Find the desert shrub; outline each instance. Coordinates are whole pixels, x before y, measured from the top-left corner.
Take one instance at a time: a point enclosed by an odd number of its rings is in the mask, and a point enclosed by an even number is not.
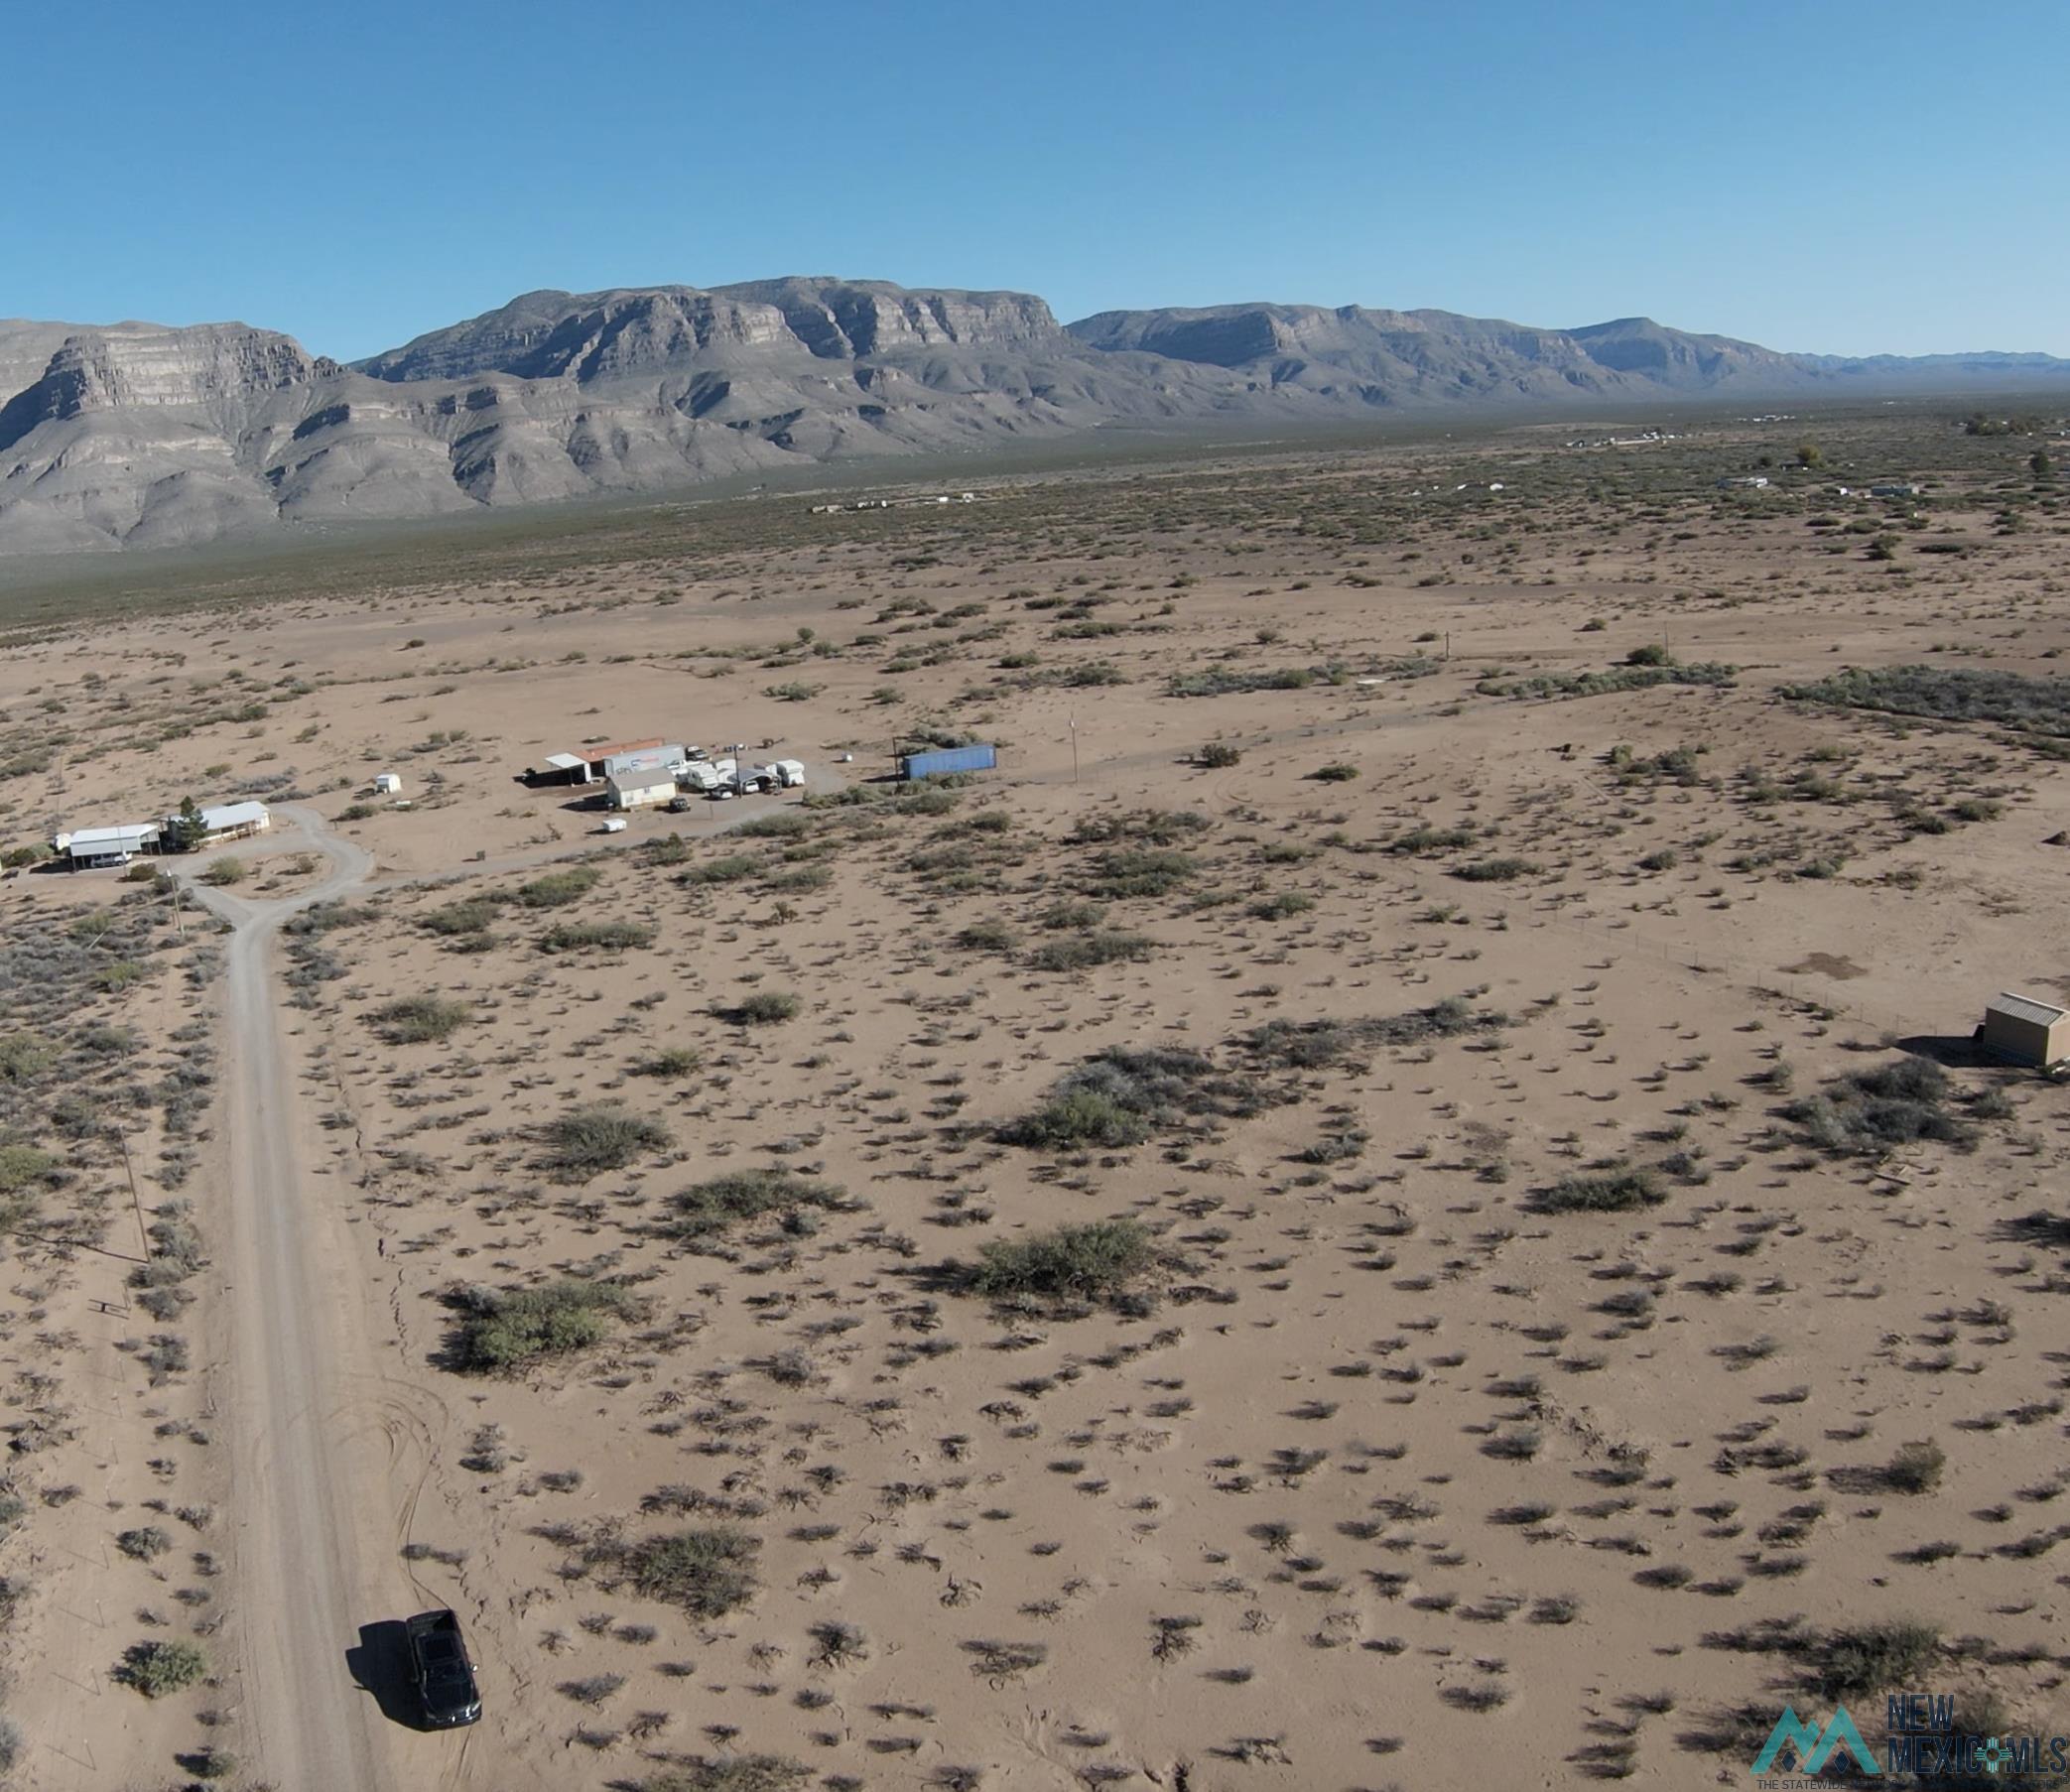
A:
[[[59,1056],[56,1046],[41,1035],[31,1032],[19,1032],[0,1039],[0,1083],[26,1083],[39,1079],[57,1064]]]
[[[1933,1491],[1939,1486],[1946,1464],[1946,1452],[1932,1441],[1915,1441],[1902,1444],[1891,1462],[1882,1469],[1878,1476],[1879,1482],[1892,1491],[1915,1495]]]
[[[1234,1044],[1253,1069],[1310,1071],[1349,1061],[1361,1052],[1379,1047],[1416,1045],[1499,1030],[1509,1022],[1499,1011],[1479,1009],[1454,996],[1425,1008],[1394,1016],[1352,1020],[1271,1021],[1240,1036]]]
[[[702,1055],[691,1047],[665,1047],[630,1067],[632,1074],[663,1080],[673,1080],[694,1074],[702,1065]]]
[[[975,951],[1010,952],[1018,943],[1018,933],[1011,925],[997,918],[989,918],[970,924],[955,936],[955,944],[964,949]]]
[[[1304,891],[1286,890],[1258,899],[1247,905],[1247,913],[1254,918],[1270,921],[1285,919],[1312,910],[1316,905],[1316,898]]]
[[[666,1126],[611,1104],[593,1104],[576,1108],[547,1122],[540,1130],[546,1149],[542,1163],[561,1182],[582,1182],[603,1172],[625,1168],[643,1154],[665,1150],[674,1142]]]
[[[1020,1240],[992,1240],[981,1247],[978,1262],[969,1278],[969,1289],[981,1297],[997,1299],[1034,1297],[1073,1301],[1103,1300],[1121,1291],[1150,1269],[1155,1256],[1150,1235],[1140,1223],[1128,1217],[1065,1225]]]
[[[117,1548],[135,1560],[150,1562],[170,1551],[173,1546],[172,1536],[161,1527],[153,1525],[127,1530],[119,1534],[116,1539]]]
[[[339,810],[335,819],[340,824],[347,824],[359,822],[369,819],[377,813],[375,806],[361,802],[355,802]]]
[[[812,1769],[794,1759],[765,1754],[755,1754],[712,1760],[699,1758],[669,1765],[638,1781],[638,1792],[795,1792],[812,1778]]]
[[[497,899],[486,896],[476,896],[449,903],[420,917],[420,925],[433,934],[444,936],[477,935],[486,931],[496,917],[500,904]]]
[[[1460,848],[1471,844],[1476,837],[1476,831],[1470,827],[1439,829],[1421,825],[1397,836],[1386,848],[1390,853],[1418,855]]]
[[[1314,780],[1328,783],[1345,782],[1357,779],[1359,774],[1358,766],[1343,762],[1331,762],[1320,767],[1310,775]]]
[[[1894,1621],[1832,1631],[1818,1637],[1806,1652],[1810,1669],[1822,1694],[1838,1700],[1860,1699],[1897,1688],[1913,1687],[1926,1682],[1926,1672],[1940,1654],[1940,1635],[1936,1626],[1914,1621]]]
[[[1869,670],[1853,669],[1810,684],[1782,688],[1782,695],[1795,701],[1951,720],[1992,722],[2018,730],[2051,735],[2070,734],[2070,680],[2052,677],[2035,678],[2007,672],[1912,665]]]
[[[58,1161],[53,1155],[38,1148],[18,1143],[0,1143],[0,1197],[15,1196],[51,1179],[58,1168]]]
[[[1782,1113],[1801,1128],[1808,1143],[1833,1155],[1879,1156],[1902,1144],[1931,1139],[1966,1150],[1974,1144],[1975,1132],[1970,1122],[1948,1109],[1949,1087],[1945,1072],[1928,1060],[1908,1058],[1839,1077],[1817,1093],[1784,1106]]]
[[[1195,751],[1194,762],[1203,768],[1220,769],[1233,767],[1240,762],[1241,754],[1239,749],[1228,743],[1218,741],[1209,743]]]
[[[603,874],[597,866],[581,865],[545,874],[519,887],[514,899],[524,907],[535,909],[559,907],[578,901],[595,887]]]
[[[1088,877],[1092,893],[1104,899],[1117,900],[1151,897],[1170,893],[1190,881],[1199,868],[1199,861],[1191,854],[1175,849],[1150,847],[1109,851],[1099,855]]]
[[[795,810],[784,809],[757,817],[731,831],[738,836],[752,838],[793,838],[810,831],[813,825],[808,816]]]
[[[243,860],[235,858],[224,858],[213,861],[200,875],[200,881],[216,887],[227,887],[243,881],[248,874],[248,868]]]
[[[636,950],[651,947],[656,937],[656,929],[649,924],[619,920],[591,920],[556,924],[540,936],[539,945],[544,952],[555,954],[593,948],[613,951]]]
[[[1484,695],[1519,699],[1545,698],[1570,699],[1650,688],[1666,684],[1720,687],[1733,685],[1739,669],[1729,664],[1708,662],[1684,664],[1670,660],[1657,664],[1629,664],[1601,671],[1569,675],[1541,674],[1510,681],[1487,680],[1476,687]]]
[[[1155,846],[1170,846],[1206,831],[1213,826],[1209,819],[1193,811],[1147,808],[1114,814],[1087,817],[1076,824],[1069,838],[1074,844],[1107,844],[1126,843]]]
[[[823,690],[822,686],[801,681],[791,681],[785,683],[764,688],[763,696],[773,701],[792,703],[809,701]]]
[[[1096,1055],[1064,1074],[1037,1110],[999,1129],[1002,1141],[1040,1149],[1123,1146],[1140,1142],[1154,1129],[1175,1126],[1194,1114],[1232,1117],[1257,1112],[1270,1103],[1271,1095],[1250,1077],[1222,1070],[1204,1054],[1185,1048],[1111,1048]]]
[[[479,1371],[502,1371],[522,1367],[543,1357],[563,1354],[592,1345],[608,1335],[611,1322],[630,1309],[630,1299],[622,1287],[570,1277],[539,1288],[509,1292],[474,1288],[461,1297],[462,1315],[453,1346],[458,1367]]]
[[[757,1586],[752,1572],[760,1541],[734,1526],[715,1526],[655,1535],[634,1543],[609,1541],[601,1545],[601,1564],[610,1583],[628,1585],[640,1596],[677,1606],[697,1617],[714,1620],[750,1600]]]
[[[1149,957],[1156,947],[1149,937],[1135,933],[1103,930],[1043,942],[1031,950],[1025,960],[1029,967],[1039,971],[1058,972],[1079,970],[1114,962],[1137,961]]]
[[[448,1038],[474,1017],[472,1004],[426,993],[400,998],[372,1011],[369,1018],[378,1036],[391,1045],[439,1042]]]
[[[1452,868],[1451,875],[1472,882],[1508,882],[1524,876],[1537,874],[1540,868],[1534,861],[1515,856],[1501,856],[1472,861]]]
[[[748,854],[728,854],[681,872],[679,881],[687,886],[716,885],[740,880],[753,875],[761,868],[762,859]]]
[[[1625,665],[1637,667],[1659,667],[1671,665],[1673,661],[1667,649],[1659,644],[1645,644],[1630,650],[1625,657]]]
[[[1646,1167],[1565,1176],[1539,1194],[1533,1206],[1540,1212],[1551,1214],[1579,1212],[1619,1212],[1661,1205],[1666,1199],[1666,1190],[1659,1173]]]
[[[126,1652],[116,1677],[148,1698],[159,1698],[190,1688],[207,1677],[208,1669],[206,1657],[197,1645],[184,1639],[160,1639],[134,1644]]]
[[[795,994],[779,991],[752,991],[730,1004],[714,1004],[712,1011],[717,1017],[742,1026],[757,1026],[778,1024],[794,1019],[802,1010],[802,1000]]]
[[[672,1198],[666,1228],[680,1236],[702,1237],[725,1230],[732,1224],[773,1212],[793,1212],[805,1208],[837,1210],[853,1205],[839,1186],[804,1177],[782,1168],[761,1168],[724,1174],[694,1185]]]

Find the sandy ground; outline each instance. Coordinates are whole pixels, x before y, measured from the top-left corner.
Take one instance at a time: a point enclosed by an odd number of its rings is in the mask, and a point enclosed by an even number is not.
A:
[[[2055,511],[1995,531],[1999,489],[1961,461],[1894,563],[1822,524],[1812,492],[1755,511],[1716,502],[1709,476],[1597,492],[1536,444],[1349,456],[1079,494],[997,493],[988,519],[883,541],[849,518],[748,551],[276,604],[226,624],[150,617],[17,648],[0,710],[24,728],[58,702],[73,742],[13,804],[17,836],[282,779],[283,827],[209,902],[236,925],[198,993],[222,1041],[222,1104],[191,1190],[210,1259],[188,1317],[194,1367],[153,1387],[91,1303],[122,1283],[87,1255],[10,1262],[9,1371],[55,1377],[77,1434],[15,1472],[25,1494],[75,1481],[87,1496],[31,1507],[0,1566],[29,1584],[8,1627],[8,1698],[30,1787],[159,1786],[211,1737],[252,1787],[637,1787],[676,1760],[795,1759],[810,1786],[1463,1787],[1740,1779],[1801,1662],[1744,1646],[1761,1623],[1938,1625],[1915,1690],[1994,1698],[2020,1728],[2063,1729],[2061,1234],[2070,1096],[1963,1050],[1986,995],[2068,990],[2061,766],[1989,724],[1892,723],[1780,696],[1839,667],[1923,663],[2048,677],[2069,639]],[[771,744],[813,764],[818,798],[636,820],[624,836],[512,774],[556,747],[645,735]],[[1140,1144],[1056,1152],[1000,1138],[1072,1065],[1108,1048],[1193,1048],[1271,1095],[1254,1114],[1175,1114]],[[166,1451],[214,1518],[208,1617],[209,1684],[151,1701],[110,1677],[168,1571],[113,1547]],[[1002,1307],[963,1290],[981,1245],[1122,1215],[1148,1227],[1159,1261],[1120,1305]],[[1901,1040],[1944,1061],[1967,1141],[1836,1157],[1779,1110],[1845,1074],[1901,1060]],[[625,1291],[601,1342],[499,1375],[453,1366],[464,1290],[537,1288],[574,1275]],[[446,1736],[409,1728],[378,1626],[441,1602],[460,1609],[482,1669],[484,1723]],[[750,1540],[753,1597],[701,1615],[618,1579],[625,1544],[715,1524]],[[1258,1066],[1242,1041],[1267,1023],[1399,1018],[1453,997],[1506,1022],[1466,1036],[1372,1043],[1330,1066]],[[875,787],[892,733],[925,721],[1002,742],[1001,772],[916,809]],[[692,1237],[671,1226],[682,1190],[746,1168],[789,1169],[844,1196]],[[601,1101],[664,1129],[625,1162],[571,1182],[546,1165],[543,1126]],[[1732,680],[1562,698],[1504,695],[1516,679],[1614,668],[1655,644]],[[125,885],[32,874],[0,886],[5,928],[57,928]],[[1547,1213],[1546,1190],[1604,1167],[1652,1167],[1666,1199],[1630,1213]],[[388,1005],[430,992],[465,1014],[437,1044],[384,1040]],[[1328,667],[1339,680],[1181,698],[1173,678]],[[1946,1451],[1936,1486],[1903,1493],[1878,1474],[1913,1440]],[[1461,516],[1416,496],[1471,469],[1511,488]],[[599,875],[565,905],[513,898],[564,858]],[[1046,969],[1046,944],[1124,935],[1112,962]],[[728,1016],[753,991],[795,994],[795,1017],[761,1027]],[[280,944],[279,924],[330,897],[338,925]],[[130,1002],[164,1040],[182,1016],[159,986]],[[1185,854],[1132,886],[1111,852]],[[154,1429],[192,1413],[211,1443],[162,1445]],[[442,918],[483,892],[500,900],[471,933]],[[396,769],[410,809],[365,794]],[[617,946],[552,932],[622,923]]]

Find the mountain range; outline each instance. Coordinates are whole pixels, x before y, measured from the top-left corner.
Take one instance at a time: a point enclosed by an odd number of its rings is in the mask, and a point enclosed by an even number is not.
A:
[[[86,325],[0,320],[0,554],[173,547],[314,523],[427,517],[610,492],[658,490],[763,469],[973,450],[1123,426],[1164,429],[1319,423],[1461,408],[1623,406],[1718,396],[1736,400],[2070,385],[2070,361],[2042,355],[1830,356],[1788,354],[1633,318],[1566,330],[1439,313],[1266,304],[1105,313],[1062,326],[1038,297],[794,277],[711,289],[667,285],[582,294],[541,290],[349,366],[311,352],[287,335],[238,323]]]

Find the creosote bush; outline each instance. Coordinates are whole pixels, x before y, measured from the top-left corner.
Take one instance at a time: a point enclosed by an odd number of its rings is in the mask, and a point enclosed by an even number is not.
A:
[[[508,1292],[472,1287],[454,1298],[462,1313],[453,1353],[460,1367],[481,1371],[500,1371],[522,1367],[542,1357],[568,1353],[597,1344],[608,1334],[611,1322],[633,1306],[625,1290],[610,1284],[568,1277],[540,1288]]]
[[[1533,1205],[1538,1212],[1553,1214],[1581,1212],[1621,1212],[1661,1205],[1668,1195],[1659,1173],[1647,1167],[1565,1176],[1540,1194]]]
[[[812,1779],[812,1769],[794,1759],[766,1754],[749,1754],[713,1760],[699,1758],[670,1765],[638,1781],[639,1792],[796,1792]]]
[[[582,1106],[551,1119],[540,1130],[546,1148],[541,1164],[560,1182],[581,1183],[604,1172],[625,1168],[642,1155],[665,1150],[673,1143],[669,1130],[658,1122],[608,1103]]]
[[[715,1619],[737,1608],[751,1598],[757,1586],[752,1570],[760,1547],[759,1540],[736,1526],[721,1525],[654,1535],[631,1543],[608,1536],[591,1545],[584,1555],[606,1587],[625,1585],[642,1597],[675,1605],[698,1618]]]
[[[792,1020],[801,1012],[802,1002],[796,994],[778,991],[753,991],[730,1004],[715,1004],[712,1010],[715,1016],[739,1025],[752,1026],[772,1025]]]
[[[598,867],[583,865],[547,873],[519,887],[514,899],[525,908],[539,909],[563,906],[579,900],[589,892],[600,880],[602,873]]]
[[[1809,1144],[1835,1155],[1880,1156],[1899,1145],[1932,1139],[1967,1151],[1974,1143],[1975,1129],[1967,1120],[1948,1110],[1949,1083],[1941,1067],[1927,1060],[1909,1058],[1842,1076],[1814,1094],[1784,1107],[1783,1115],[1801,1127]]]
[[[156,1699],[190,1688],[204,1679],[209,1671],[206,1657],[197,1645],[185,1639],[157,1639],[132,1645],[125,1653],[117,1678],[149,1698]]]
[[[1126,1217],[1064,1225],[1020,1240],[994,1240],[981,1247],[978,1261],[968,1280],[970,1292],[992,1300],[1033,1298],[1075,1302],[1106,1300],[1121,1292],[1149,1270],[1155,1260],[1151,1236],[1138,1221]]]
[[[775,1212],[791,1214],[807,1208],[833,1211],[847,1209],[854,1205],[839,1186],[798,1175],[782,1168],[759,1168],[724,1174],[694,1185],[672,1198],[666,1229],[680,1236],[703,1237],[723,1231],[735,1223]]]
[[[400,998],[372,1011],[369,1018],[378,1036],[388,1044],[434,1043],[448,1039],[473,1017],[472,1004],[426,993]]]

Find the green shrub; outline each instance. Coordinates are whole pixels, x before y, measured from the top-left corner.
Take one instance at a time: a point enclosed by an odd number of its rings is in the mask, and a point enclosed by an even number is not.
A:
[[[535,909],[559,907],[578,901],[596,886],[603,874],[597,866],[581,865],[545,874],[519,887],[514,899],[525,907]]]
[[[1934,1491],[1940,1484],[1946,1463],[1946,1452],[1932,1441],[1916,1441],[1902,1444],[1890,1463],[1884,1467],[1877,1477],[1880,1484],[1892,1491],[1913,1495]]]
[[[1949,1086],[1941,1067],[1924,1059],[1904,1059],[1838,1078],[1817,1093],[1783,1107],[1783,1115],[1800,1126],[1808,1143],[1835,1155],[1880,1156],[1900,1145],[1931,1139],[1966,1151],[1974,1145],[1975,1129],[1967,1120],[1948,1109]]]
[[[1332,762],[1319,767],[1311,776],[1314,780],[1328,783],[1347,782],[1357,779],[1359,774],[1358,766],[1343,762]]]
[[[634,1064],[631,1068],[632,1074],[663,1080],[674,1080],[694,1074],[702,1065],[702,1055],[691,1047],[667,1047],[659,1050],[650,1057]]]
[[[1150,1133],[1147,1118],[1123,1105],[1110,1091],[1091,1087],[1079,1087],[1058,1091],[1033,1113],[1003,1128],[1000,1136],[1007,1142],[1037,1148],[1121,1148],[1142,1142]]]
[[[1542,867],[1527,859],[1514,856],[1502,856],[1472,861],[1453,867],[1451,874],[1465,881],[1476,882],[1508,882],[1524,876],[1537,874]]]
[[[629,1545],[613,1541],[598,1547],[608,1584],[625,1584],[642,1597],[675,1605],[698,1618],[716,1619],[744,1604],[757,1589],[753,1571],[760,1541],[734,1526],[715,1526],[655,1535]]]
[[[197,1644],[182,1639],[160,1639],[134,1644],[126,1652],[116,1677],[148,1698],[156,1699],[190,1688],[206,1678],[208,1671],[207,1659]]]
[[[212,862],[200,874],[199,880],[214,887],[229,887],[242,881],[248,876],[248,867],[243,860],[235,858],[221,858]]]
[[[1563,1177],[1540,1195],[1533,1206],[1540,1212],[1551,1214],[1578,1212],[1620,1212],[1661,1205],[1668,1195],[1658,1172],[1643,1168]]]
[[[1994,722],[2013,729],[2047,735],[2070,735],[2070,678],[2028,676],[2005,672],[1912,665],[1869,670],[1849,670],[1813,684],[1782,688],[1782,696],[1796,701],[1952,720]]]
[[[1110,851],[1099,855],[1089,879],[1095,894],[1112,901],[1165,895],[1187,884],[1199,870],[1199,860],[1184,851],[1160,848],[1141,848]]]
[[[59,1055],[56,1047],[41,1035],[30,1032],[17,1032],[0,1039],[0,1083],[27,1083],[41,1078],[57,1064]]]
[[[560,1182],[581,1183],[606,1171],[625,1168],[641,1155],[666,1150],[674,1142],[666,1126],[608,1103],[582,1106],[549,1121],[540,1129],[546,1150],[541,1164]]]
[[[1018,931],[1001,919],[989,918],[971,924],[956,934],[954,943],[963,949],[975,951],[1011,952],[1018,943]]]
[[[737,836],[749,838],[793,838],[810,832],[814,826],[808,815],[796,809],[780,809],[755,818],[731,830]]]
[[[464,1312],[454,1342],[453,1355],[460,1368],[488,1372],[517,1369],[544,1357],[563,1354],[592,1345],[607,1336],[613,1320],[628,1311],[632,1303],[624,1290],[609,1284],[570,1278],[539,1288],[507,1293],[477,1288],[463,1297]]]
[[[426,993],[400,998],[372,1011],[369,1018],[379,1037],[389,1044],[412,1044],[444,1041],[474,1017],[473,1004]]]
[[[1219,741],[1210,743],[1198,749],[1194,755],[1194,762],[1204,768],[1221,769],[1232,767],[1238,764],[1241,758],[1240,750],[1232,745]]]
[[[812,1778],[812,1769],[794,1759],[765,1754],[754,1754],[714,1760],[696,1758],[667,1766],[638,1781],[638,1792],[795,1792]]]
[[[798,681],[792,681],[783,684],[766,687],[763,692],[763,696],[773,701],[792,703],[808,701],[818,695],[825,688],[819,685]]]
[[[752,991],[730,1004],[714,1004],[711,1011],[717,1017],[741,1026],[755,1026],[779,1024],[794,1019],[802,1010],[801,998],[789,992],[773,991]]]
[[[421,917],[420,925],[433,934],[443,936],[477,935],[486,931],[495,919],[501,904],[499,899],[491,896],[476,896],[450,903]]]
[[[1213,827],[1208,818],[1194,811],[1147,808],[1115,814],[1088,817],[1078,822],[1069,837],[1073,844],[1130,844],[1156,846],[1172,846]]]
[[[1624,664],[1634,667],[1667,667],[1676,663],[1664,645],[1650,643],[1631,649],[1625,657]]]
[[[589,949],[617,951],[645,949],[654,943],[656,931],[652,925],[629,921],[593,920],[556,924],[540,936],[540,950],[554,954]]]
[[[763,862],[760,858],[747,854],[729,854],[681,872],[679,881],[687,886],[703,886],[722,884],[740,880],[753,875],[760,869]]]
[[[971,1292],[985,1298],[1002,1299],[1035,1297],[1066,1302],[1109,1299],[1147,1272],[1155,1259],[1150,1235],[1138,1221],[1127,1217],[1065,1225],[1019,1240],[994,1240],[984,1245],[968,1283]]]
[[[1043,942],[1030,952],[1025,962],[1037,971],[1058,972],[1079,970],[1113,962],[1137,961],[1149,957],[1156,947],[1154,941],[1140,934],[1104,930]]]
[[[791,1213],[808,1208],[833,1211],[852,1206],[841,1187],[798,1175],[783,1168],[731,1172],[698,1183],[670,1199],[667,1229],[680,1236],[702,1237],[725,1230],[737,1222],[775,1212]]]
[[[18,1143],[0,1143],[0,1197],[12,1196],[50,1179],[58,1167],[58,1161],[53,1155],[38,1148]]]
[[[1811,1650],[1811,1664],[1820,1693],[1837,1700],[1859,1699],[1926,1683],[1928,1670],[1940,1656],[1939,1628],[1916,1621],[1896,1621],[1833,1631],[1821,1636]]]
[[[1247,913],[1255,918],[1268,921],[1281,920],[1310,911],[1316,906],[1316,898],[1306,892],[1289,890],[1278,892],[1248,904]]]
[[[1471,844],[1476,837],[1476,832],[1471,826],[1442,830],[1420,825],[1396,837],[1387,848],[1390,853],[1419,855],[1460,848]]]

